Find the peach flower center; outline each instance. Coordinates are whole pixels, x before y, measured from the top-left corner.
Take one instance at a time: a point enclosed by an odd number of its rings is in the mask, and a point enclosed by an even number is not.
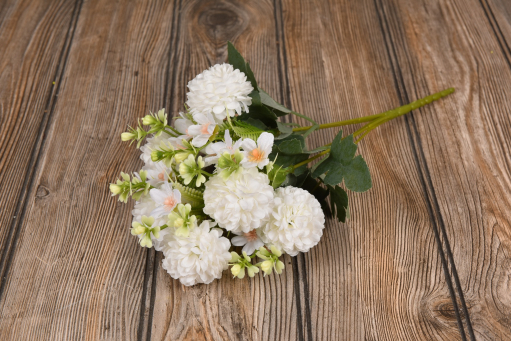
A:
[[[246,238],[248,242],[251,242],[257,240],[258,238],[257,234],[255,230],[253,230],[247,233],[244,233],[244,237]]]
[[[158,174],[158,179],[162,181],[164,181],[164,173],[162,172]]]
[[[249,154],[249,160],[252,162],[259,162],[263,160],[264,158],[264,153],[258,148],[254,148]]]
[[[164,204],[165,208],[167,211],[171,211],[175,206],[176,205],[176,201],[174,197],[167,197],[166,199],[165,197]]]
[[[201,130],[201,134],[209,134],[208,129],[210,124],[208,122],[207,124],[203,124]]]

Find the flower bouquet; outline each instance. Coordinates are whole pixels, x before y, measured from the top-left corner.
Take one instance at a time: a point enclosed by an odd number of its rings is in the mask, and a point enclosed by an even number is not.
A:
[[[261,271],[266,275],[283,272],[284,264],[279,258],[285,253],[291,256],[308,251],[318,243],[322,235],[326,217],[333,216],[343,223],[349,217],[348,198],[346,191],[363,192],[373,187],[366,162],[361,155],[356,155],[357,143],[371,131],[382,124],[453,92],[451,88],[390,111],[370,116],[320,125],[310,118],[284,107],[258,86],[251,68],[230,42],[228,48],[228,64],[214,65],[189,82],[185,110],[170,124],[164,109],[143,117],[138,126],[120,135],[123,141],[137,141],[145,167],[131,175],[121,172],[121,179],[109,186],[113,196],[118,194],[119,200],[126,203],[130,195],[135,201],[131,233],[139,238],[140,245],[164,252],[163,267],[173,277],[185,285],[211,282],[230,266],[233,275],[241,279],[247,273],[251,278]],[[306,138],[315,130],[361,123],[365,125],[346,137],[340,130],[331,144],[312,149],[307,149]],[[284,115],[295,115],[310,122],[309,127],[278,121]],[[139,147],[146,137],[148,142]]]

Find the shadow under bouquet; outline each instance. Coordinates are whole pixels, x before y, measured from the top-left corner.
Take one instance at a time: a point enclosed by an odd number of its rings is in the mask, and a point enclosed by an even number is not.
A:
[[[123,141],[137,142],[144,165],[143,169],[130,175],[121,172],[121,179],[109,185],[112,195],[119,195],[119,200],[126,203],[130,196],[135,200],[131,233],[139,238],[139,245],[164,252],[163,268],[173,277],[185,285],[209,283],[221,276],[228,266],[235,277],[255,276],[259,271],[269,276],[274,270],[278,275],[284,270],[284,263],[279,259],[284,253],[294,257],[300,252],[307,252],[319,242],[322,236],[326,217],[334,217],[343,223],[350,216],[347,191],[364,192],[372,187],[370,172],[362,155],[356,155],[357,143],[372,130],[382,124],[453,92],[451,88],[390,111],[370,116],[320,125],[310,118],[284,107],[258,86],[251,68],[230,42],[228,48],[228,64],[214,65],[189,82],[185,110],[170,124],[164,109],[143,117],[138,126],[120,135]],[[307,149],[306,138],[316,130],[352,124],[364,124],[361,128],[344,137],[340,130],[331,144],[311,150]],[[278,120],[285,115],[297,115],[311,123],[304,127]],[[139,147],[146,137],[146,143]]]

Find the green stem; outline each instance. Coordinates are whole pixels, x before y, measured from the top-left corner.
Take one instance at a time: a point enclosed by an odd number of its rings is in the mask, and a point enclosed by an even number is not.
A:
[[[313,157],[310,158],[293,166],[293,170],[294,170],[316,159],[330,152],[330,149],[328,149],[318,154]]]
[[[171,126],[170,125],[166,125],[165,128],[166,130],[167,128],[170,129],[173,133],[178,134],[175,136],[179,136],[183,134],[181,133]]]
[[[212,175],[214,174],[211,174],[203,170],[201,170],[201,174],[202,173],[210,177],[214,176]]]
[[[408,113],[423,106],[446,96],[454,92],[455,88],[450,88],[423,98],[400,107],[379,114],[353,119],[319,125],[319,129],[323,129],[328,128],[348,125],[367,122],[372,122],[356,132],[362,133],[373,123],[378,122],[378,125]],[[310,129],[312,126],[294,128],[293,131],[302,131]],[[371,128],[372,131],[377,125]],[[380,119],[384,118],[384,120]]]

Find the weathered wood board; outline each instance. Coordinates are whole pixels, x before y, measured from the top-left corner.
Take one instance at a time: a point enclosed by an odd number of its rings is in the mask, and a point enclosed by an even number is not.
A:
[[[511,6],[504,0],[395,1],[273,0],[249,1],[129,1],[81,0],[61,2],[8,0],[0,4],[0,98],[2,124],[0,138],[0,340],[38,339],[242,340],[455,340],[459,339],[504,340],[511,339],[511,101]],[[457,93],[379,128],[363,140],[359,146],[373,174],[373,189],[367,193],[350,195],[351,219],[344,225],[329,220],[321,243],[307,254],[284,258],[286,268],[283,274],[235,281],[227,271],[221,281],[186,288],[161,269],[161,254],[141,249],[129,232],[131,204],[123,205],[110,196],[107,186],[123,171],[137,171],[141,166],[138,151],[119,140],[120,133],[146,113],[164,107],[174,116],[182,109],[188,81],[208,66],[226,61],[228,40],[233,42],[250,63],[261,86],[282,103],[323,123],[381,112],[454,85]],[[337,129],[313,133],[311,147],[331,142]]]

